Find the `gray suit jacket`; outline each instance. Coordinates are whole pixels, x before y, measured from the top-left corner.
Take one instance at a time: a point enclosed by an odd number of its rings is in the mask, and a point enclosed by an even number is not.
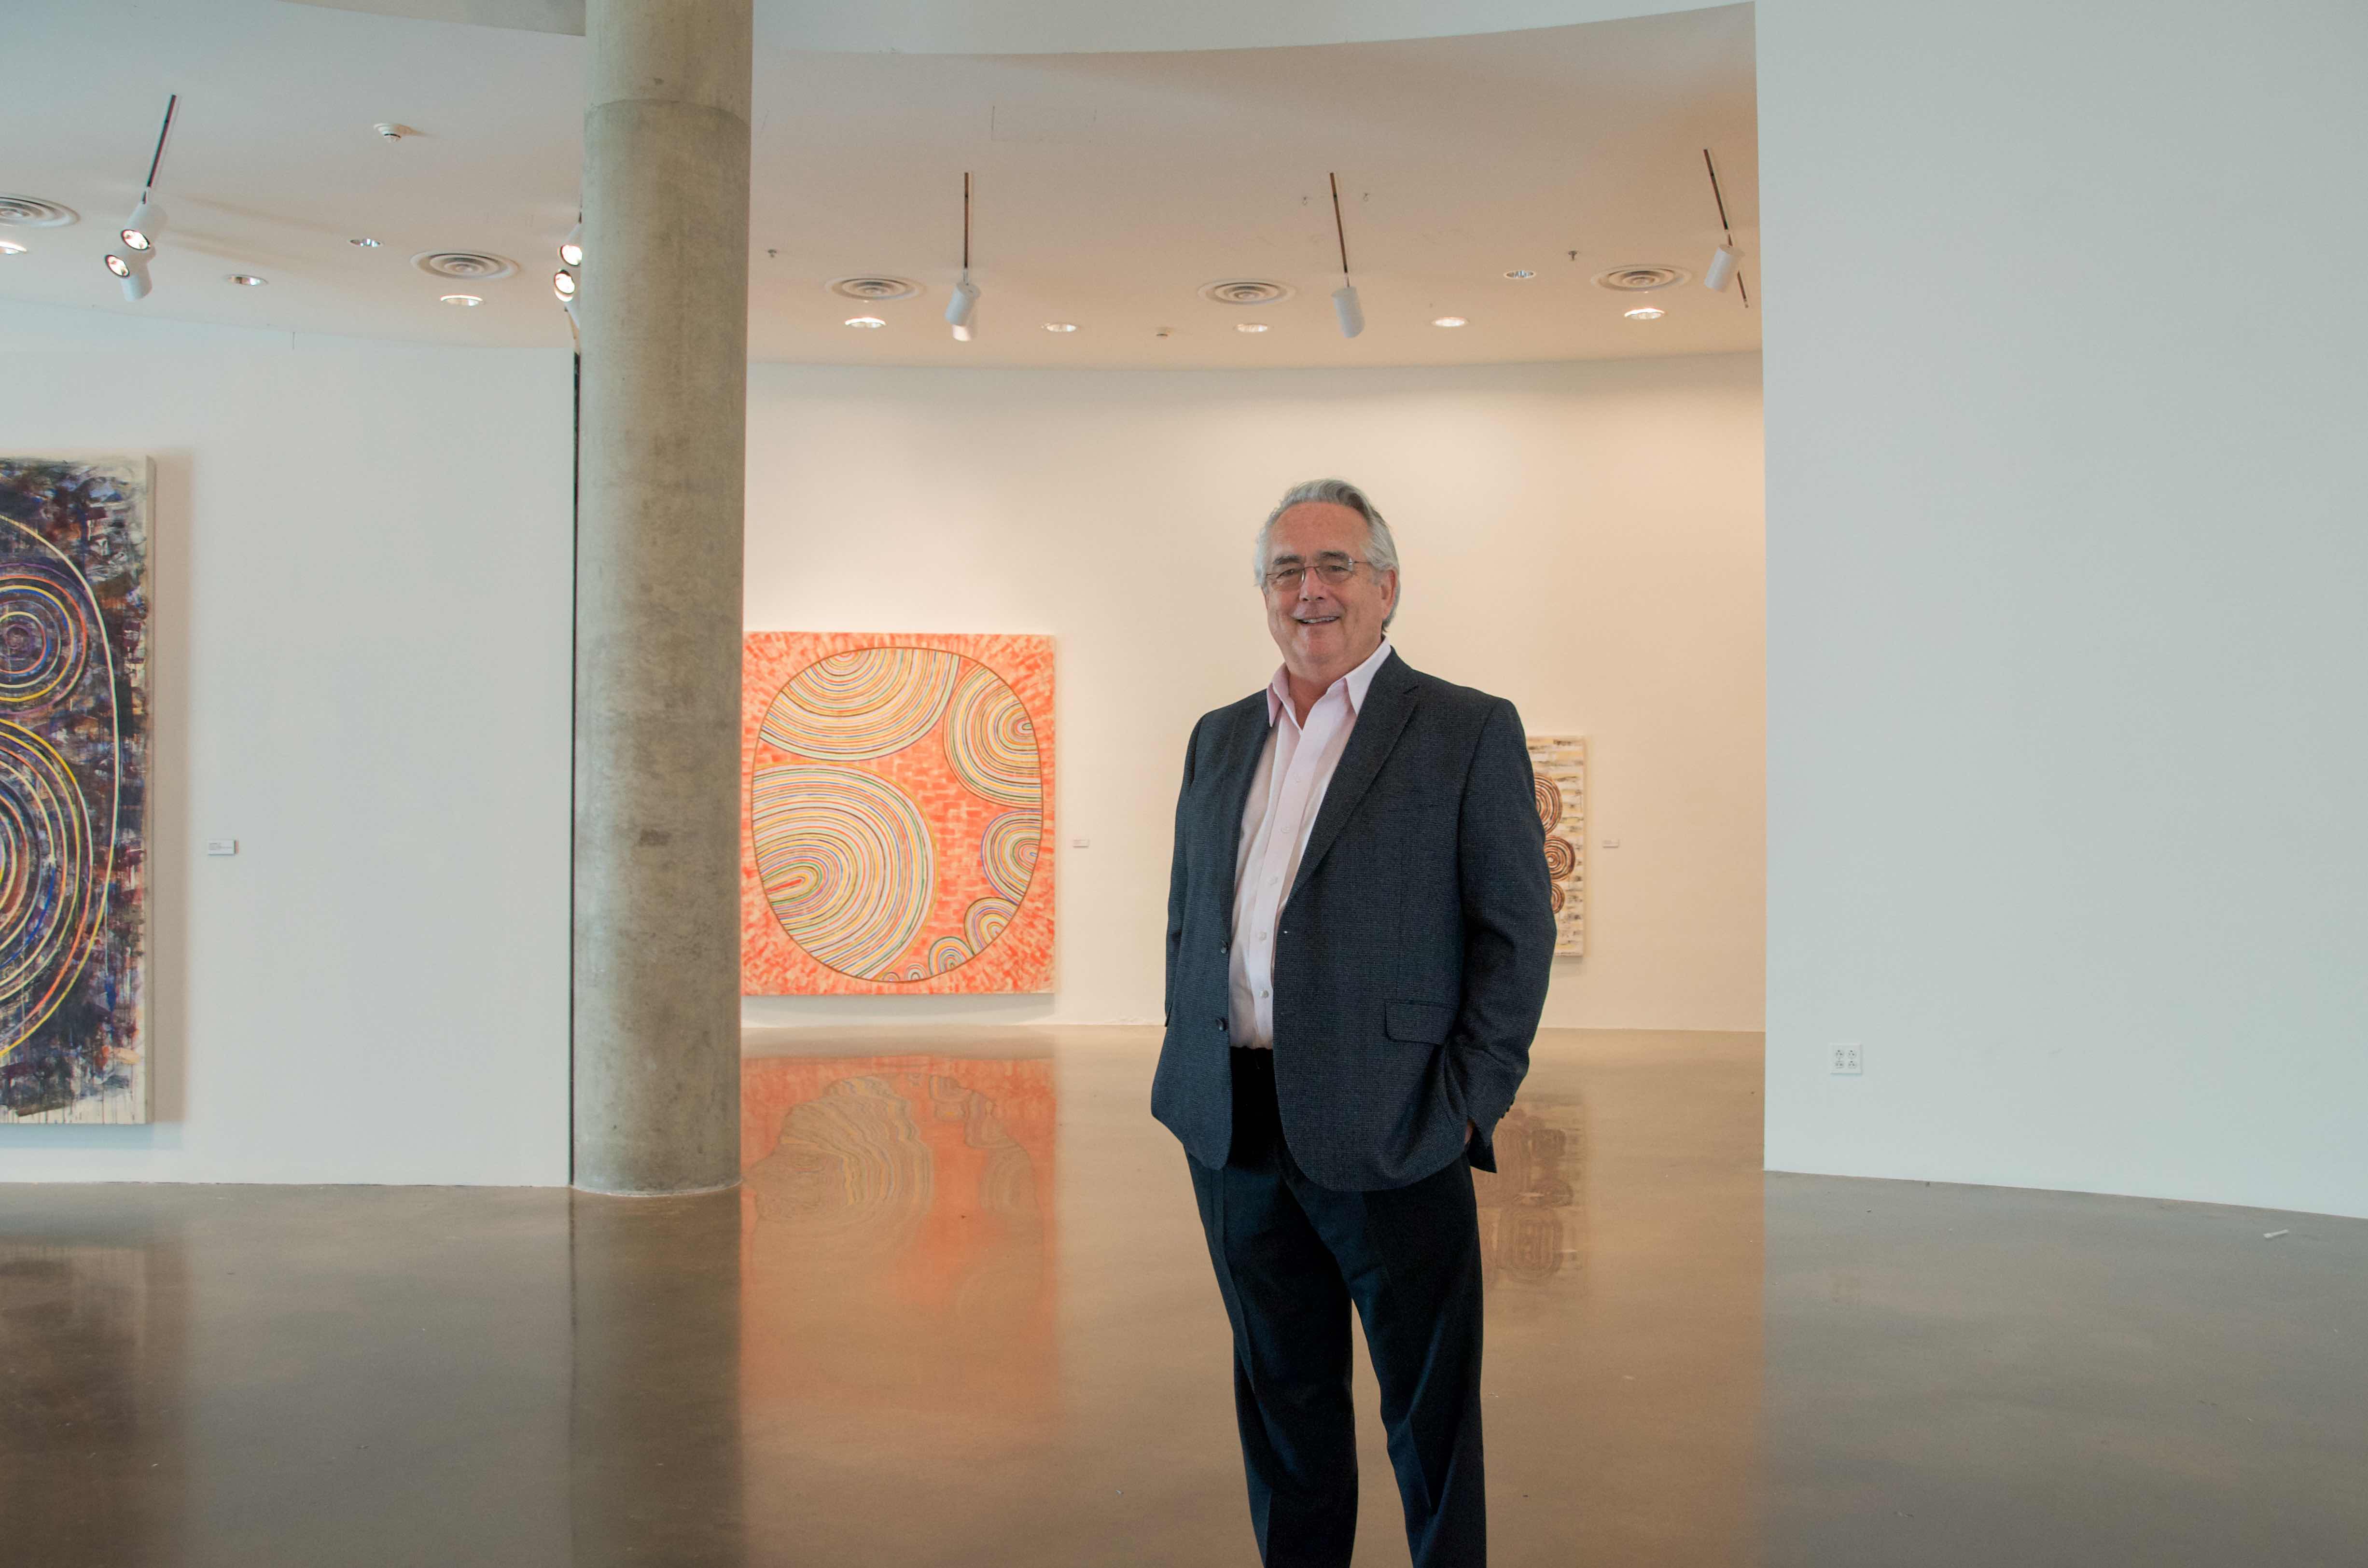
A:
[[[1515,1099],[1544,999],[1554,937],[1543,837],[1522,727],[1511,703],[1413,671],[1394,653],[1377,673],[1324,799],[1277,930],[1273,1002],[1276,1090],[1286,1142],[1303,1170],[1318,1184],[1339,1190],[1375,1190],[1412,1184],[1466,1153],[1474,1165],[1494,1171],[1493,1129]],[[1151,1109],[1203,1166],[1223,1166],[1232,1144],[1229,958],[1239,831],[1248,789],[1269,728],[1264,692],[1202,716],[1189,744],[1176,823],[1167,949],[1167,1033],[1155,1079]],[[1463,1137],[1467,1118],[1478,1128],[1467,1151]]]

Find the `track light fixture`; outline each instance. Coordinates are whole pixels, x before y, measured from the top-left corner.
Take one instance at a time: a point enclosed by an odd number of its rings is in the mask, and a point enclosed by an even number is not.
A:
[[[1365,324],[1361,305],[1349,278],[1349,268],[1345,245],[1345,229],[1341,214],[1337,172],[1330,176],[1336,221],[1336,237],[1338,243],[1344,284],[1331,295],[1343,337],[1353,339],[1360,335]]]
[[[136,301],[147,296],[152,290],[147,252],[134,251],[128,254],[112,250],[105,257],[105,264],[108,271],[120,280],[125,300]]]
[[[572,336],[581,335],[576,308],[580,284],[578,274],[586,255],[582,242],[584,227],[580,212],[577,221],[557,246],[557,256],[562,265],[552,275],[553,295],[570,320]]]
[[[1731,225],[1724,206],[1723,196],[1710,149],[1704,148],[1703,156],[1722,226],[1724,243],[1717,247],[1702,277],[1703,285],[1711,290],[1724,292],[1731,282],[1736,281],[1736,269],[1742,256],[1735,244]],[[1748,285],[1739,285],[1740,297],[1745,307],[1749,308]]]
[[[120,233],[123,244],[132,250],[148,251],[154,248],[154,235],[162,231],[165,222],[165,214],[163,209],[144,194]]]
[[[177,105],[177,94],[170,95],[151,164],[137,203],[119,233],[120,246],[104,256],[107,269],[120,281],[125,299],[135,301],[145,297],[152,290],[148,265],[166,220],[163,208],[153,200],[152,193]]]
[[[962,273],[944,312],[955,341],[967,343],[973,339],[973,316],[980,291],[970,277],[972,176],[966,171],[963,176],[963,232]]]

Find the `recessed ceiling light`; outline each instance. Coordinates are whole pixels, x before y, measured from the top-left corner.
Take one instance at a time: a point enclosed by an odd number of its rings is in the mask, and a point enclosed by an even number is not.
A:
[[[1523,268],[1517,268],[1506,271],[1504,275],[1507,278],[1514,280],[1529,280],[1536,276],[1533,270]]]
[[[1269,324],[1250,322],[1236,323],[1236,331],[1254,334],[1269,331]]]
[[[850,328],[870,329],[883,328],[887,324],[883,319],[867,315],[846,319],[844,324]]]
[[[1630,309],[1623,312],[1627,319],[1641,321],[1651,321],[1662,319],[1667,312],[1656,306],[1644,305]]]
[[[21,244],[9,240],[0,239],[0,256],[12,256],[25,254],[27,247]]]
[[[1076,324],[1072,323],[1048,322],[1043,324],[1045,331],[1060,334],[1069,334],[1077,330]]]
[[[236,273],[226,276],[225,281],[236,286],[251,288],[264,286],[268,280],[262,277],[242,273]]]
[[[479,306],[483,301],[482,297],[469,294],[456,293],[440,296],[440,302],[466,308]]]
[[[1459,316],[1443,316],[1436,319],[1431,323],[1435,326],[1448,328],[1461,327],[1467,324],[1466,319]]]
[[[370,237],[355,237],[348,240],[349,245],[363,248],[380,248],[382,243],[377,239]]]

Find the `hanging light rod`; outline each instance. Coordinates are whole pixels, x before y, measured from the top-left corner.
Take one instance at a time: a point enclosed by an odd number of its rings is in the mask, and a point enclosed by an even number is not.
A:
[[[963,176],[963,203],[962,273],[950,299],[945,316],[956,342],[970,342],[973,337],[973,314],[981,292],[970,279],[973,190],[972,175],[966,171]]]
[[[1349,276],[1349,266],[1345,244],[1345,227],[1342,217],[1337,171],[1329,176],[1343,280],[1343,285],[1332,296],[1340,327],[1345,337],[1353,339],[1360,334],[1365,324],[1362,310]]]
[[[159,170],[177,104],[177,93],[168,95],[168,102],[149,170],[142,187],[143,198],[154,185]]]
[[[1717,248],[1703,276],[1704,286],[1715,291],[1724,291],[1731,279],[1736,283],[1744,307],[1749,309],[1748,289],[1736,273],[1741,255],[1735,245],[1731,224],[1723,199],[1723,194],[1710,150],[1704,147],[1702,153],[1725,242]]]
[[[165,148],[177,104],[177,93],[168,97],[168,102],[148,173],[143,182],[139,201],[120,234],[123,243],[137,252],[153,249],[153,235],[164,226],[165,216],[162,209],[152,204],[151,195]]]

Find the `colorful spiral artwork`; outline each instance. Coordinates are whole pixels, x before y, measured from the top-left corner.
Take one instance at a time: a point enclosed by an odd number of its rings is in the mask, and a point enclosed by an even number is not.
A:
[[[146,517],[148,466],[144,460],[70,462],[0,459],[0,1120],[139,1122],[148,1119],[145,1058]]]
[[[1551,833],[1558,824],[1563,812],[1563,804],[1559,788],[1554,781],[1540,774],[1533,773],[1535,805],[1543,825]]]
[[[981,843],[981,867],[987,881],[999,895],[1016,905],[1024,898],[1037,860],[1042,819],[1037,812],[1009,812],[995,818],[987,825]]]
[[[743,987],[750,995],[1042,991],[1051,988],[1052,651],[1049,638],[1020,636],[753,632],[746,637],[743,725],[751,813],[744,858]]]
[[[1042,790],[1034,731],[1029,712],[1010,687],[982,665],[966,673],[954,693],[945,730],[946,759],[963,784],[983,798],[1007,806],[1032,808],[1041,801]]]
[[[1530,735],[1526,740],[1532,773],[1535,805],[1545,831],[1543,848],[1556,934],[1555,955],[1578,958],[1586,952],[1587,916],[1585,835],[1588,830],[1588,746],[1585,737],[1573,735]]]
[[[872,647],[830,655],[803,669],[780,689],[760,730],[768,745],[817,761],[853,761],[882,757],[908,747],[937,725],[966,662],[950,653],[909,647]]]
[[[1578,852],[1569,840],[1559,836],[1549,836],[1545,841],[1545,855],[1550,877],[1558,883],[1566,880],[1577,869]]]
[[[771,768],[757,773],[752,793],[752,824],[758,874],[783,930],[819,962],[850,977],[897,978],[896,962],[918,932],[933,900],[935,860],[929,832],[917,802],[887,780],[855,768],[808,766]]]
[[[964,935],[973,951],[985,949],[1003,935],[1017,912],[1017,907],[1008,900],[991,897],[973,902],[964,915]]]
[[[82,790],[65,759],[45,739],[14,723],[0,719],[0,1060],[47,1022],[86,957],[97,911],[92,872],[92,824]]]
[[[61,697],[74,690],[85,668],[97,626],[88,587],[76,577],[70,583],[59,579],[71,574],[71,568],[19,558],[0,568],[0,710],[26,722],[51,710]]]

